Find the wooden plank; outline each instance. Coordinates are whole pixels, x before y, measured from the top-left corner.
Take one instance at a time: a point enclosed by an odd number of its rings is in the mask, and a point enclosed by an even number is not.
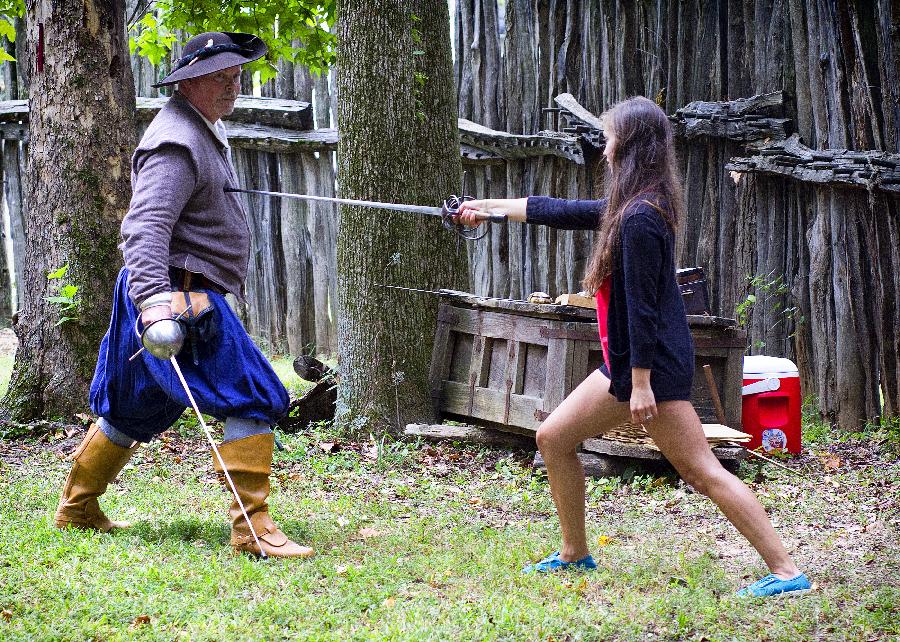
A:
[[[624,474],[627,465],[608,457],[586,452],[580,452],[576,454],[583,468],[585,476],[596,478],[618,477]],[[533,462],[532,467],[537,470],[546,470],[546,466],[540,452],[536,452]]]
[[[336,244],[338,217],[338,208],[334,204],[318,202],[307,202],[306,207],[307,234],[310,241],[309,251],[313,281],[312,288],[312,304],[315,321],[315,342],[317,351],[324,354],[337,354],[337,301]],[[334,152],[300,154],[307,193],[331,196],[335,194]],[[284,163],[294,162],[298,155],[280,157]],[[309,305],[310,298],[308,294],[302,303]]]
[[[491,446],[534,449],[535,445],[533,436],[506,432],[488,428],[465,425],[453,425],[409,424],[405,427],[404,434],[408,436],[421,437],[429,441],[462,441]]]
[[[25,155],[22,145],[18,140],[3,140],[3,190],[8,210],[12,248],[13,267],[11,277],[16,286],[15,309],[21,310],[24,300],[24,290],[22,286],[24,282],[25,260],[25,219],[27,207],[22,179],[25,175]]]
[[[590,309],[596,311],[596,299],[578,294],[567,293],[559,295],[555,300],[555,304],[568,306],[568,305]]]
[[[486,361],[485,356],[486,348],[485,343],[491,341],[476,332],[473,337],[472,354],[468,377],[468,414],[473,415],[475,387],[483,387],[486,379],[485,372],[485,367]],[[487,351],[489,355],[489,346]]]
[[[437,321],[429,374],[429,386],[431,393],[432,401],[436,415],[440,415],[440,394],[442,381],[448,377],[451,363],[451,356],[449,352],[451,345],[450,323]]]
[[[782,176],[803,182],[880,190],[893,193],[900,193],[900,155],[879,151],[862,152],[839,149],[813,150],[800,143],[798,134],[793,134],[788,140],[759,149],[759,154],[749,157],[732,158],[726,165],[724,169],[739,174],[750,172]]]
[[[571,386],[570,392],[586,379],[592,370],[589,363],[590,351],[590,346],[592,342],[575,341],[573,345],[573,354]],[[599,340],[597,344],[599,347]]]
[[[485,387],[496,389],[502,389],[505,385],[506,375],[509,357],[509,347],[513,342],[506,339],[490,339],[490,352],[488,370],[488,374],[486,378]]]
[[[545,346],[528,342],[522,344],[525,352],[525,359],[522,390],[524,395],[529,396],[542,397],[545,392],[547,369],[547,358],[548,348]]]
[[[28,100],[6,100],[0,102],[0,121],[5,122],[27,122],[29,115]]]
[[[641,459],[666,460],[663,455],[657,448],[639,444],[632,444],[605,439],[601,438],[588,439],[583,442],[582,446],[585,451],[600,454]],[[711,449],[719,460],[743,460],[746,456],[746,449],[742,447],[732,447],[718,446]]]
[[[254,124],[297,130],[313,130],[313,112],[311,104],[306,102],[276,98],[240,95],[235,103],[234,111],[229,115],[228,122]],[[138,96],[136,102],[138,120],[151,121],[168,100],[168,97],[144,97]],[[2,105],[0,105],[0,114],[2,114]]]
[[[599,117],[595,115],[585,108],[569,93],[562,93],[554,98],[554,102],[560,107],[572,113],[573,115],[586,124],[598,130],[602,130],[602,123]]]
[[[528,318],[464,308],[453,308],[451,327],[453,331],[471,334],[479,334],[486,337],[503,339],[514,336],[517,340],[539,345],[547,345],[548,340],[540,335],[540,324]]]
[[[516,382],[516,377],[518,369],[517,358],[520,344],[516,341],[511,339],[507,343],[507,352],[503,377],[505,391],[504,414],[502,423],[507,424],[509,420],[511,405],[511,398]]]
[[[576,306],[568,306],[549,304],[536,304],[504,298],[488,298],[480,297],[474,294],[445,289],[440,291],[442,300],[446,300],[458,308],[464,306],[515,313],[524,316],[543,318],[555,320],[586,321],[596,320],[596,313]]]
[[[288,353],[297,355],[303,354],[303,346],[314,343],[314,319],[309,319],[310,306],[304,305],[304,298],[311,289],[313,280],[309,257],[310,241],[307,230],[306,218],[308,214],[306,203],[285,199],[279,208],[280,220],[281,253],[284,257],[285,266],[284,283],[280,284],[285,290],[286,295],[285,320],[286,342]],[[281,178],[281,187],[284,191],[305,193],[306,188],[301,162],[287,163],[279,162],[279,171]],[[283,161],[281,157],[276,157],[278,161]]]
[[[572,375],[572,368],[574,357],[573,353],[575,340],[561,339],[550,339],[548,344],[546,376],[543,394],[544,403],[542,409],[546,413],[551,412],[560,404],[571,389]],[[565,325],[560,322],[551,322],[551,328],[560,328]]]
[[[505,391],[501,391],[478,387],[471,388],[461,382],[444,381],[442,385],[441,398],[441,408],[443,416],[458,416],[470,421],[482,420],[527,430],[536,431],[541,422],[535,418],[534,413],[543,403],[540,398],[531,396],[514,394],[510,395],[509,410],[506,423],[503,416],[507,415],[506,406]]]
[[[467,383],[471,366],[472,357],[474,346],[474,334],[470,333],[455,331],[451,324],[450,333],[450,352],[448,356],[448,366],[442,380],[449,380]]]
[[[331,152],[337,149],[338,138],[337,131],[332,128],[303,131],[252,124],[244,124],[225,121],[229,143],[234,147],[267,152],[289,153],[314,152]]]
[[[526,362],[527,344],[518,340],[514,344],[516,348],[514,360],[510,367],[510,372],[512,379],[512,383],[511,394],[523,394]]]
[[[584,155],[580,144],[576,136],[555,132],[542,132],[532,135],[521,135],[495,130],[473,122],[461,117],[458,121],[461,143],[490,151],[509,160],[548,155],[558,156],[580,165],[584,165]]]

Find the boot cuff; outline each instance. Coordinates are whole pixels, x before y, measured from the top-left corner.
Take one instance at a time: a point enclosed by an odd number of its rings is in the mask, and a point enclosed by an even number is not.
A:
[[[253,435],[221,444],[218,449],[226,466],[230,472],[263,473],[267,475],[271,473],[272,456],[274,445],[274,433],[269,433]],[[212,453],[213,461],[216,472],[223,473],[217,457]]]

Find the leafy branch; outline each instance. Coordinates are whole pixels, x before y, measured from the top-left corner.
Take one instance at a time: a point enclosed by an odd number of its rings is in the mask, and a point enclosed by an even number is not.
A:
[[[4,37],[10,42],[16,42],[15,18],[25,17],[25,0],[0,0],[0,38]],[[0,62],[14,62],[15,58],[0,47]]]
[[[793,322],[797,325],[804,323],[804,317],[797,306],[784,307],[780,301],[781,297],[790,298],[790,291],[782,275],[776,275],[774,270],[767,274],[761,275],[748,276],[748,284],[752,291],[736,306],[735,317],[739,326],[747,327],[755,307],[767,306],[776,320],[766,332],[771,332],[780,324],[784,322]],[[765,343],[761,341],[756,344],[759,348],[765,347]]]
[[[313,73],[320,73],[328,68],[334,61],[336,36],[330,30],[335,20],[335,0],[246,0],[241,2],[214,0],[158,0],[144,3],[143,12],[136,12],[129,25],[131,51],[145,57],[155,66],[168,58],[176,42],[183,39],[182,33],[197,34],[208,31],[243,32],[256,34],[270,47],[267,56],[244,67],[250,72],[259,71],[262,83],[272,80],[277,74],[276,62],[281,59],[308,67]]]
[[[80,302],[77,297],[79,289],[78,286],[68,283],[62,281],[69,269],[69,264],[67,263],[62,267],[47,274],[48,281],[59,280],[60,282],[56,287],[56,294],[46,297],[47,301],[57,306],[60,314],[60,318],[55,325],[58,326],[70,321],[78,320],[77,312]]]

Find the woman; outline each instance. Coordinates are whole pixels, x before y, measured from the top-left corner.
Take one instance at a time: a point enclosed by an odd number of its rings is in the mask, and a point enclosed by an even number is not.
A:
[[[667,459],[697,491],[709,496],[763,557],[772,574],[738,592],[742,595],[804,594],[811,588],[808,580],[793,563],[756,497],[739,479],[724,470],[710,450],[690,397],[694,363],[693,345],[675,278],[674,254],[675,234],[684,211],[675,165],[672,131],[666,115],[655,103],[641,96],[618,103],[602,116],[607,164],[606,198],[600,201],[570,201],[540,197],[522,199],[476,200],[463,203],[458,220],[473,227],[486,212],[505,212],[511,220],[568,229],[596,229],[596,239],[584,286],[597,296],[598,320],[605,363],[574,390],[544,421],[535,438],[546,464],[551,490],[561,523],[562,543],[560,550],[526,568],[524,572],[553,572],[567,568],[594,569],[596,565],[588,550],[585,529],[585,489],[583,469],[575,453],[580,443],[627,421],[643,425]]]

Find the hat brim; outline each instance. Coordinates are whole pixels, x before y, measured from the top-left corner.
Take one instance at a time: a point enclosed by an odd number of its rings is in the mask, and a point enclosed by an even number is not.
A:
[[[251,47],[253,53],[245,55],[234,52],[223,52],[204,59],[198,59],[194,62],[170,74],[157,83],[150,85],[155,88],[172,85],[181,81],[206,75],[255,61],[264,56],[269,49],[261,39],[256,38]]]

